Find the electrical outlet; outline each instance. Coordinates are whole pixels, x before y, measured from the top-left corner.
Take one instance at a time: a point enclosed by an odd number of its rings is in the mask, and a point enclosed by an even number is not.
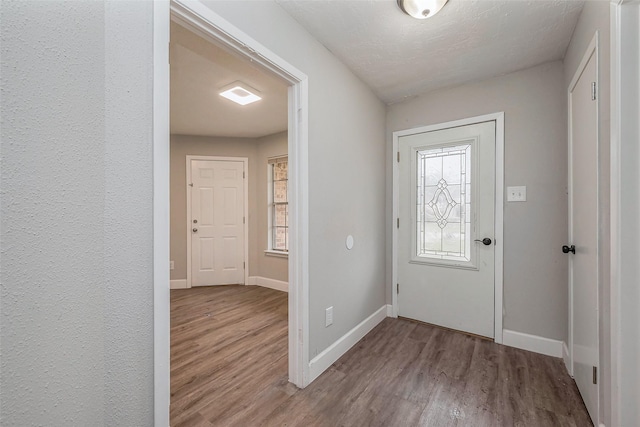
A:
[[[329,307],[325,310],[325,325],[326,327],[330,326],[333,322],[333,306]]]
[[[174,270],[174,261],[170,261],[170,270]]]
[[[512,186],[507,188],[507,201],[512,202],[522,202],[526,201],[526,186]]]

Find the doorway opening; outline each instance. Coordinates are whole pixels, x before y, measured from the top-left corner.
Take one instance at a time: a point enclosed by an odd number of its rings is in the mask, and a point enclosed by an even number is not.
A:
[[[285,140],[286,151],[270,157],[282,159],[284,154],[287,160],[287,176],[284,192],[288,197],[286,208],[286,227],[278,225],[279,232],[273,235],[286,234],[288,265],[284,269],[288,277],[288,293],[285,347],[289,356],[284,357],[288,370],[284,377],[297,386],[304,387],[308,381],[308,272],[306,267],[308,259],[308,222],[307,129],[308,118],[307,101],[308,85],[306,76],[200,3],[186,4],[176,0],[169,3],[154,2],[154,303],[154,367],[155,425],[168,425],[170,393],[169,308],[170,295],[169,290],[170,244],[168,232],[170,224],[168,213],[169,201],[170,140],[169,125],[169,38],[171,25],[176,24],[208,42],[221,47],[236,57],[252,63],[254,68],[282,82],[286,91],[286,131],[274,134]],[[270,283],[262,283],[253,276],[246,276],[244,285],[260,285],[265,289]],[[263,251],[277,252],[282,257],[282,252],[266,246]],[[244,174],[253,172],[250,161]],[[274,163],[264,162],[264,172]],[[256,160],[256,174],[261,163]],[[278,186],[281,195],[283,185]],[[183,164],[186,169],[186,157]]]

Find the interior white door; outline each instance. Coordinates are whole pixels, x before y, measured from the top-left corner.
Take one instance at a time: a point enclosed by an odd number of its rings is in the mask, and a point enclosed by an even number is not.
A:
[[[244,202],[244,165],[243,161],[201,160],[191,160],[191,216],[190,220],[191,238],[191,286],[198,286],[236,284],[244,284],[245,249]]]
[[[570,283],[572,298],[572,356],[574,377],[594,424],[598,426],[598,390],[596,372],[599,364],[598,345],[598,262],[597,254],[598,213],[598,183],[597,179],[598,161],[597,125],[598,121],[597,102],[592,94],[593,86],[596,81],[596,58],[594,50],[570,94],[570,115],[571,137],[569,142],[570,182],[569,242],[571,246],[563,248],[564,252],[572,249],[575,253],[568,252],[570,259]]]
[[[492,338],[494,337],[494,277],[495,153],[496,123],[492,121],[482,123],[399,137],[398,145],[400,153],[399,176],[398,286],[398,308],[400,316]]]

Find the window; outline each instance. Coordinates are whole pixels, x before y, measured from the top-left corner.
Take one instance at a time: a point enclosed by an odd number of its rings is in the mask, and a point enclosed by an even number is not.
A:
[[[471,172],[472,144],[456,144],[417,150],[416,155],[416,209],[416,257],[440,260],[471,262]]]
[[[277,157],[268,160],[269,182],[269,246],[268,251],[288,253],[288,247],[288,164],[287,157]]]

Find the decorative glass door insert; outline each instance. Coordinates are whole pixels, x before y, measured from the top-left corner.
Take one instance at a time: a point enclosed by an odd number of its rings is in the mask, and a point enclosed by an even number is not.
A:
[[[414,182],[416,209],[416,220],[413,224],[415,240],[414,251],[414,261],[440,264],[473,266],[471,241],[473,205],[472,200],[472,164],[475,157],[474,148],[474,141],[459,141],[455,143],[441,144],[436,146],[420,147],[415,149],[415,167],[412,176]]]

